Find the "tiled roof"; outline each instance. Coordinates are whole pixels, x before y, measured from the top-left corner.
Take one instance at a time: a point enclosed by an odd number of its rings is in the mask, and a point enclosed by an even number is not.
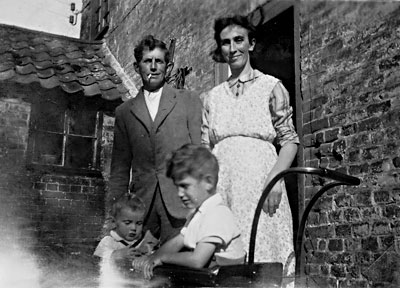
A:
[[[68,93],[75,93],[81,90],[85,96],[101,95],[102,99],[115,100],[121,98],[129,98],[129,91],[123,84],[121,79],[107,61],[106,52],[102,41],[90,42],[77,39],[24,29],[0,24],[0,81],[7,80],[25,84],[39,81],[42,87],[51,88],[58,86]]]

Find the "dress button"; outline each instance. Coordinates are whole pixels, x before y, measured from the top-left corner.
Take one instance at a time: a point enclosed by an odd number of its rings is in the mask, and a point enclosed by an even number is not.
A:
[[[237,87],[238,88],[240,88],[240,84],[238,82]]]
[[[239,96],[239,92],[238,93],[237,91],[236,96]]]

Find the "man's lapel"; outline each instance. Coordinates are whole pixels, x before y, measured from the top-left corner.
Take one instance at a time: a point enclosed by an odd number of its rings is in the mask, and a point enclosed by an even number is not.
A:
[[[143,123],[143,124],[146,128],[148,132],[149,134],[151,130],[152,120],[148,111],[146,103],[144,97],[143,91],[141,88],[136,97],[132,100],[131,111],[139,121]]]
[[[176,97],[175,93],[173,89],[167,85],[164,85],[159,105],[158,111],[154,121],[154,128],[157,129],[163,122],[168,115],[172,110],[176,104]]]

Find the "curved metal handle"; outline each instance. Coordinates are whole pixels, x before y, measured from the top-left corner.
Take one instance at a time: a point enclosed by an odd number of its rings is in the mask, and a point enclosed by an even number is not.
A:
[[[248,264],[254,264],[254,256],[256,236],[259,219],[264,203],[271,190],[278,181],[283,177],[290,174],[311,174],[337,181],[338,182],[329,183],[322,187],[319,192],[315,195],[307,206],[303,214],[296,243],[296,257],[299,255],[298,246],[301,250],[301,244],[306,220],[313,205],[320,196],[326,191],[334,186],[343,185],[360,185],[360,179],[346,174],[325,168],[301,167],[293,167],[285,170],[276,175],[265,188],[260,198],[254,214],[250,237],[249,256]],[[299,243],[299,237],[301,238]]]

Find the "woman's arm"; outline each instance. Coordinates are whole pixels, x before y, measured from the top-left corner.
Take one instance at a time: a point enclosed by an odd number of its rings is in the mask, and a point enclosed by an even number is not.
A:
[[[209,128],[209,108],[207,104],[207,95],[208,94],[204,93],[200,95],[200,98],[203,104],[202,107],[202,114],[201,133],[201,143],[202,145],[207,147],[210,148]]]
[[[281,82],[278,82],[272,92],[270,103],[270,110],[273,124],[277,134],[276,138],[277,142],[281,147],[277,161],[266,179],[265,188],[272,178],[282,171],[290,167],[296,155],[299,141],[298,136],[294,128],[292,120],[292,108],[289,103],[289,96],[288,92],[282,84]],[[279,206],[282,194],[281,181],[278,181],[272,189],[265,202],[263,208],[263,210],[271,216],[275,213]]]
[[[266,180],[266,185],[278,174],[284,170],[289,169],[296,155],[298,146],[292,143],[288,143],[281,148],[278,157],[277,162],[271,170]],[[271,216],[275,213],[279,206],[281,199],[282,194],[281,185],[281,181],[278,181],[274,186],[271,191],[266,200],[262,209]]]

